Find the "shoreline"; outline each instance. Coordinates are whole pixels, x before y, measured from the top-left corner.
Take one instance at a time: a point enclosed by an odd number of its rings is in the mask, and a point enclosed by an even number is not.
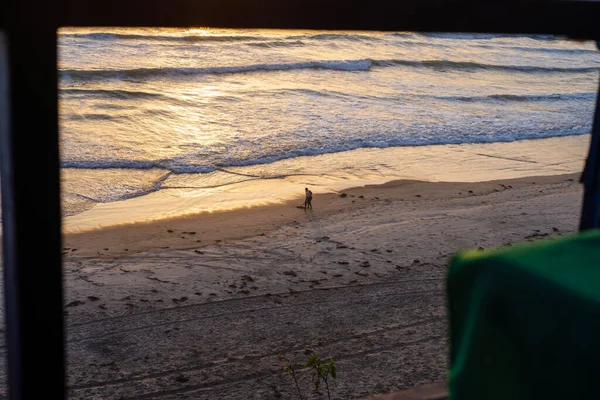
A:
[[[536,140],[482,144],[399,147],[380,149],[365,148],[338,153],[282,160],[266,165],[235,167],[209,174],[180,174],[164,176],[164,171],[138,171],[130,179],[131,184],[140,179],[160,177],[161,188],[150,193],[121,200],[96,203],[83,212],[63,218],[63,233],[91,231],[133,223],[159,222],[166,219],[205,213],[265,208],[292,202],[304,193],[304,187],[308,186],[315,194],[335,193],[352,188],[401,180],[411,180],[435,182],[475,182],[581,172],[583,167],[589,141],[589,134]],[[74,170],[63,176],[64,202],[77,196],[77,181],[107,190],[117,175],[127,178],[127,172],[118,170],[96,171],[82,170],[73,175]],[[94,189],[82,189],[89,196],[94,196]],[[228,183],[214,186],[217,182]]]
[[[283,226],[292,226],[307,222],[313,219],[327,217],[343,211],[361,211],[375,203],[400,201],[418,207],[419,202],[442,199],[458,199],[494,193],[515,188],[540,184],[553,184],[561,182],[578,182],[579,173],[557,175],[535,176],[510,179],[501,179],[479,182],[432,182],[413,180],[396,180],[380,184],[374,184],[345,189],[342,193],[315,193],[313,202],[314,210],[304,210],[297,207],[302,204],[303,196],[280,203],[223,211],[198,213],[191,215],[146,222],[141,222],[109,227],[83,232],[63,233],[64,246],[63,255],[76,254],[80,257],[111,258],[162,249],[182,250],[229,241],[264,235]]]

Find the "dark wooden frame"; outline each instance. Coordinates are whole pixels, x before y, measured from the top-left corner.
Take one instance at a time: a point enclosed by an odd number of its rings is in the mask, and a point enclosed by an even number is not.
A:
[[[558,34],[581,39],[600,40],[600,5],[597,1],[519,0],[412,0],[408,1],[256,0],[63,0],[55,1],[5,0],[0,6],[0,31],[4,33],[5,64],[0,70],[0,157],[2,196],[4,274],[8,361],[8,380],[11,399],[40,398],[57,399],[66,397],[61,264],[59,150],[57,77],[57,28],[64,26],[193,26],[255,28],[289,28],[335,30],[426,31]],[[590,155],[586,169],[586,192],[582,228],[598,227],[598,190],[600,182],[596,155],[600,136],[597,111]]]

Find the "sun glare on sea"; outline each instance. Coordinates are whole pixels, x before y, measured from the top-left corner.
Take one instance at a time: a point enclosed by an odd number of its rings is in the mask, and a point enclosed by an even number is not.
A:
[[[197,35],[207,35],[211,33],[211,32],[210,28],[190,28],[186,31],[190,34]]]

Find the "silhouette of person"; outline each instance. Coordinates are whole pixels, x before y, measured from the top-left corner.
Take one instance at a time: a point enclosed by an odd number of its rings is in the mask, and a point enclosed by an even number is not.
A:
[[[307,188],[305,188],[305,192],[306,198],[304,204],[304,209],[310,208],[311,210],[312,208],[312,199],[313,193]]]

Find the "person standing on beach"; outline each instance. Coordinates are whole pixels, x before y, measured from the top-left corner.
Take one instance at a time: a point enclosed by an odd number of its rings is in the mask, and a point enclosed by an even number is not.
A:
[[[304,209],[310,208],[311,210],[312,208],[312,197],[313,193],[307,188],[305,188],[305,193],[306,197],[304,205]]]

